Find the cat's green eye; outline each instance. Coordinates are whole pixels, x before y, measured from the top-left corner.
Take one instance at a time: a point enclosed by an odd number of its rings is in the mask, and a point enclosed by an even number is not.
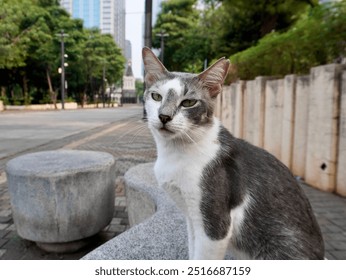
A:
[[[161,101],[162,100],[162,96],[159,94],[155,92],[152,92],[151,97],[152,95],[153,100],[157,101]]]
[[[190,107],[194,106],[197,102],[197,100],[193,99],[185,99],[187,100],[183,100],[181,104],[183,107]]]

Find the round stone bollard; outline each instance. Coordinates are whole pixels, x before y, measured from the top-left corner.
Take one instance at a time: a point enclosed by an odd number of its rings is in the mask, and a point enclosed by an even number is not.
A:
[[[112,220],[114,209],[115,187],[115,161],[112,155],[102,152],[71,150],[59,150],[27,154],[10,160],[7,164],[6,170],[14,223],[18,233],[22,238],[36,242],[39,247],[49,252],[71,252],[76,251],[88,243],[88,238],[101,231]]]

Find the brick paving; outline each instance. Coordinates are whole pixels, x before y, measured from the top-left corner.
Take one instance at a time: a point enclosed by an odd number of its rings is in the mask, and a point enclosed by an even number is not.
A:
[[[137,117],[131,119],[129,123],[100,136],[87,141],[80,141],[78,146],[73,149],[104,151],[112,154],[116,160],[116,173],[117,177],[115,185],[116,193],[114,217],[111,222],[103,231],[92,238],[89,246],[75,253],[69,254],[65,254],[47,253],[38,248],[33,242],[21,239],[16,233],[11,214],[11,210],[4,171],[0,164],[0,259],[7,260],[32,259],[66,259],[68,260],[79,259],[90,251],[123,232],[128,228],[128,219],[126,205],[125,189],[123,183],[123,175],[129,168],[135,165],[146,162],[154,161],[156,156],[155,146],[151,135],[146,127],[146,123],[141,120],[140,112]],[[323,234],[325,242],[326,252],[326,257],[333,260],[338,259],[346,260],[346,199],[330,193],[326,193],[313,188],[302,183],[303,188],[309,198]],[[46,147],[48,149],[59,149],[69,145],[68,141],[59,141],[64,144]],[[87,136],[84,132],[83,137]],[[112,125],[117,125],[121,122]]]

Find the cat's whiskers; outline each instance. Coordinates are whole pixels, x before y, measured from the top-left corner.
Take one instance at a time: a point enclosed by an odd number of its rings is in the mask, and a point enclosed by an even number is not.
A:
[[[184,150],[188,149],[187,148],[187,144],[185,138],[184,140],[184,135],[180,133],[179,136],[179,138],[180,142],[176,144],[183,147],[181,148]]]
[[[185,136],[187,136],[187,137],[191,142],[195,144],[194,147],[197,148],[198,151],[202,154],[208,157],[208,154],[205,153],[203,149],[201,149],[196,141],[191,137],[187,131],[183,131]]]
[[[205,135],[206,134],[206,130],[199,127],[197,127],[193,129],[193,133],[196,137],[197,138],[200,140],[201,138],[202,140]]]
[[[208,133],[206,129],[205,128],[201,128],[201,127],[196,126],[194,127],[193,128],[189,130],[189,134],[195,141],[195,143],[197,143],[202,140],[203,140],[206,134],[207,133]]]
[[[129,142],[130,144],[134,143],[137,138],[140,134],[142,134],[143,131],[147,131],[148,128],[146,124],[141,125],[143,126],[139,126],[135,128],[135,132],[133,136],[132,137]]]
[[[128,130],[125,132],[121,134],[116,137],[114,137],[114,142],[118,142],[122,140],[125,137],[134,132],[135,132],[135,134],[133,138],[132,136],[130,143],[133,143],[136,136],[138,136],[138,132],[139,130],[142,131],[145,129],[148,129],[147,124],[143,122],[141,122],[133,127],[132,129]],[[137,120],[133,120],[135,121],[131,121],[131,125],[132,124],[139,121]]]

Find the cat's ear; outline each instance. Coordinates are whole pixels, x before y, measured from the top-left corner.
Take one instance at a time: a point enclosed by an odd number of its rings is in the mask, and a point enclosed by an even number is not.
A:
[[[142,49],[142,53],[145,71],[145,81],[147,86],[149,86],[159,79],[159,77],[168,72],[166,68],[164,66],[159,60],[156,56],[147,46]]]
[[[230,63],[229,59],[221,58],[211,66],[205,70],[205,71],[198,75],[198,77],[203,83],[205,87],[209,90],[210,96],[214,98],[215,97],[221,92],[222,86],[227,75]]]

